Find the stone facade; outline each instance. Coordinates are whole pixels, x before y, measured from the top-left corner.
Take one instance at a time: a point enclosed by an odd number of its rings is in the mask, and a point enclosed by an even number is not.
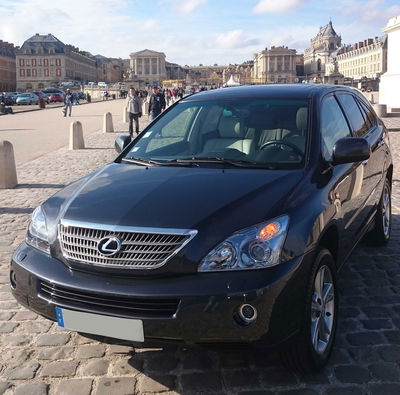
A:
[[[127,75],[127,80],[138,82],[140,87],[142,84],[151,85],[157,85],[167,78],[165,55],[164,53],[146,49],[145,50],[133,53],[130,54],[130,69]]]
[[[338,70],[344,77],[352,80],[358,82],[360,88],[363,88],[363,84],[377,85],[380,75],[386,72],[387,64],[387,40],[385,36],[379,38],[377,37],[368,39],[353,45],[343,46],[337,53],[336,59],[338,63]]]
[[[400,55],[400,15],[391,19],[390,19],[383,31],[387,34],[387,72],[382,75],[380,83],[380,89],[379,100],[380,104],[385,104],[391,108],[400,108]]]
[[[201,65],[197,66],[187,66],[188,71],[188,75],[187,80],[188,84],[201,85],[203,86],[206,85],[222,86],[223,82],[223,75],[224,69],[228,66],[221,66],[217,65],[211,66],[206,66]]]
[[[252,83],[252,75],[253,71],[254,63],[253,61],[249,61],[236,65],[231,65],[227,67],[223,70],[223,82],[226,83],[232,75],[234,80],[242,85],[248,85]]]
[[[254,65],[252,77],[252,81],[257,84],[278,83],[292,83],[296,82],[296,49],[289,49],[283,46],[277,47],[272,46],[269,50],[267,48],[259,54],[255,54],[254,59]]]
[[[327,25],[321,27],[318,33],[311,41],[310,47],[305,50],[304,57],[304,71],[306,80],[313,82],[327,82],[325,78],[326,74],[326,65],[333,62],[333,59],[336,55],[337,50],[341,47],[341,37],[334,31],[331,20]]]
[[[118,82],[122,82],[124,78],[124,75],[129,68],[129,60],[125,60],[120,58],[107,58],[101,55],[97,55],[93,57],[97,60],[97,72],[98,72],[96,81],[103,81],[112,84]]]
[[[0,92],[6,91],[16,91],[16,68],[15,53],[16,49],[13,44],[0,40]]]
[[[31,90],[42,89],[48,86],[53,86],[63,81],[75,80],[84,82],[87,81],[95,81],[97,77],[97,70],[96,61],[84,52],[79,51],[79,49],[70,45],[66,45],[51,34],[45,35],[36,34],[24,42],[22,46],[16,53],[16,69],[17,89],[22,90]]]

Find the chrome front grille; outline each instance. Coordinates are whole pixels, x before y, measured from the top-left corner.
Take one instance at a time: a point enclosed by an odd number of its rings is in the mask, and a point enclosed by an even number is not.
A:
[[[62,220],[59,226],[59,237],[62,253],[67,260],[97,266],[136,269],[153,269],[161,267],[173,256],[177,253],[196,235],[197,231],[191,230],[152,228],[136,228],[86,223],[74,221]],[[99,243],[108,238],[118,239],[119,251],[107,256],[99,250]]]

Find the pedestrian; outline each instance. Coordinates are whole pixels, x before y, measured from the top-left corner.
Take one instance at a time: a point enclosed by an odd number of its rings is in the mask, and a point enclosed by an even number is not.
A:
[[[70,90],[71,89],[67,89],[66,96],[65,94],[64,101],[64,110],[63,108],[64,117],[68,116],[67,115],[68,110],[69,108],[69,117],[70,115],[71,117],[73,96]]]
[[[137,93],[133,86],[130,90],[126,100],[126,106],[129,113],[129,134],[133,139],[133,121],[135,121],[135,130],[136,134],[139,134],[139,119],[142,115],[142,101],[140,97]]]
[[[150,120],[154,120],[165,108],[166,104],[164,95],[160,92],[158,87],[153,87],[153,92],[150,98],[149,105],[148,113],[150,117]]]

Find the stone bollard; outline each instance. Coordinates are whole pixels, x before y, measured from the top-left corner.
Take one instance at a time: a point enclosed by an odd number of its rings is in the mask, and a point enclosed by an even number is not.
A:
[[[142,114],[145,115],[143,114],[148,114],[149,107],[149,103],[147,100],[143,102],[142,107]]]
[[[14,188],[18,184],[17,180],[17,176],[14,156],[13,145],[8,141],[0,141],[0,189]]]
[[[387,106],[384,104],[373,104],[373,107],[378,117],[386,117],[387,115]]]
[[[71,122],[70,128],[69,149],[72,150],[83,149],[85,148],[82,125],[80,121],[76,121],[72,123]]]
[[[124,107],[123,110],[123,121],[124,123],[128,123],[129,122],[129,118],[128,111],[127,107]]]
[[[103,133],[110,133],[114,132],[112,117],[112,113],[108,112],[104,114],[103,127]]]
[[[375,104],[374,96],[371,92],[370,97],[370,99],[369,100],[371,104]]]

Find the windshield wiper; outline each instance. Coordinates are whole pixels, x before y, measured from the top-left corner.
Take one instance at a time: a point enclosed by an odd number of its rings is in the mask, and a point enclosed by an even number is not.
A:
[[[141,165],[147,165],[145,166],[152,165],[162,165],[162,163],[156,161],[144,159],[133,157],[125,157],[121,159],[121,160],[125,162],[133,163]]]
[[[272,169],[276,167],[267,164],[262,164],[244,160],[240,160],[228,159],[217,157],[193,157],[191,158],[174,159],[175,162],[180,163],[217,163],[230,166],[237,167],[248,167],[265,168]]]

